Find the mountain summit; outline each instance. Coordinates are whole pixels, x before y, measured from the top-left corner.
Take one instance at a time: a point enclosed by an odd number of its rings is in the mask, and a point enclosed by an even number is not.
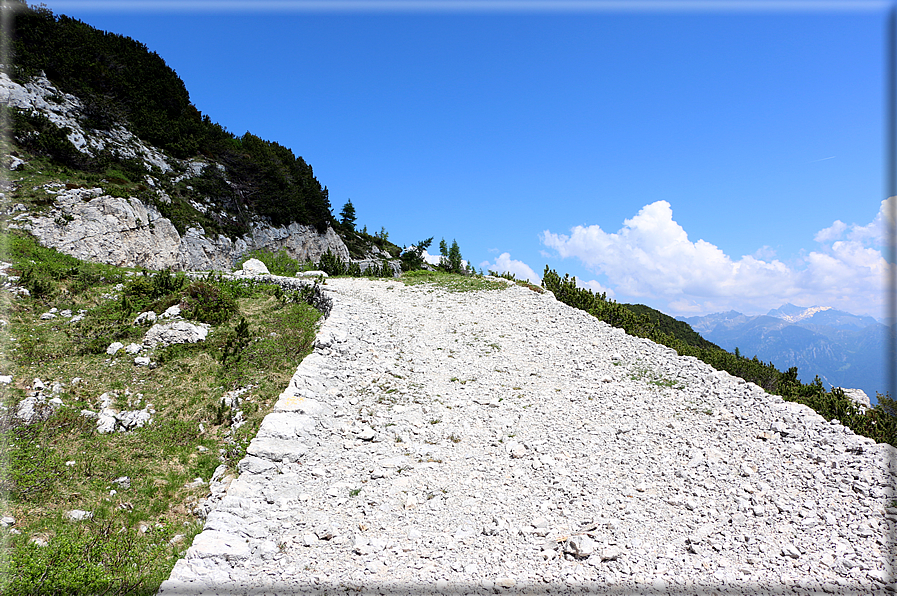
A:
[[[790,323],[807,322],[808,320],[814,324],[843,328],[863,329],[879,322],[869,315],[856,315],[843,311],[837,310],[829,306],[821,306],[801,307],[788,303],[777,309],[773,309],[768,312],[767,316],[778,318]]]

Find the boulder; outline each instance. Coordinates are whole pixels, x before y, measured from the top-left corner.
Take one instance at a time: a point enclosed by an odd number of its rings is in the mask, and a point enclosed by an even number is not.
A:
[[[243,272],[252,275],[267,275],[271,273],[263,262],[254,258],[249,258],[242,266]]]
[[[583,534],[571,536],[566,542],[564,550],[575,557],[580,558],[587,558],[596,552],[599,545],[588,536]]]
[[[841,388],[845,395],[855,403],[859,405],[863,410],[871,408],[870,399],[866,393],[862,389],[845,388]]]
[[[208,334],[208,324],[202,324],[198,325],[184,321],[176,321],[170,323],[156,324],[151,327],[144,337],[143,343],[146,348],[153,349],[179,343],[194,343],[205,340]]]

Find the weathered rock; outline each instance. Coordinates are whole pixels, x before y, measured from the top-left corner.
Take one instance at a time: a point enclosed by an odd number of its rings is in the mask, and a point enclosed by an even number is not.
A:
[[[151,311],[146,311],[139,314],[134,321],[134,325],[138,325],[151,324],[157,320],[157,316],[155,312]]]
[[[261,261],[252,257],[242,264],[242,271],[247,274],[254,275],[268,275],[269,273],[267,266]]]
[[[119,430],[124,431],[131,430],[142,427],[150,422],[155,411],[149,406],[144,410],[123,411],[118,413],[115,417],[119,424]]]
[[[16,411],[16,417],[28,424],[48,419],[62,404],[61,400],[57,399],[47,400],[45,396],[39,391],[35,391],[30,394],[18,404]]]
[[[67,512],[66,515],[67,519],[74,521],[81,521],[89,519],[93,517],[92,512],[87,511],[83,510],[75,509]]]
[[[863,410],[871,408],[870,398],[862,389],[841,388],[845,395],[847,397],[860,406]]]
[[[569,553],[578,558],[587,558],[597,551],[598,544],[586,535],[574,535],[569,538],[565,545],[565,552]]]
[[[246,540],[239,536],[216,531],[206,531],[194,538],[192,546],[188,549],[187,558],[222,557],[226,560],[237,560],[249,558],[251,552]]]
[[[127,199],[103,195],[100,189],[72,189],[59,194],[52,210],[45,216],[33,215],[23,227],[34,235],[40,243],[80,259],[114,265],[158,269],[177,267],[180,242],[180,237],[173,225],[154,208],[134,198]]]
[[[171,323],[157,324],[153,325],[146,334],[143,341],[144,347],[151,349],[181,343],[194,343],[205,340],[208,334],[208,324],[202,324],[197,325],[186,321],[176,321]]]

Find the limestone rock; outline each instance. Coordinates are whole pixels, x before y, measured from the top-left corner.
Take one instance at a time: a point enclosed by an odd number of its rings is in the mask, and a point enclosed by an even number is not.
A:
[[[67,519],[74,521],[81,521],[89,519],[93,517],[92,512],[87,511],[83,510],[75,509],[67,512],[66,515]]]
[[[139,314],[134,321],[133,325],[138,325],[151,324],[156,321],[157,317],[156,313],[153,311],[146,311]]]
[[[254,275],[268,275],[269,271],[266,265],[262,261],[252,258],[244,262],[242,267],[242,271],[247,274]]]
[[[856,389],[842,388],[842,390],[847,397],[860,406],[863,411],[871,407],[869,396],[861,389]]]
[[[572,535],[567,541],[565,547],[565,552],[569,553],[578,558],[586,558],[588,557],[597,551],[598,545],[588,535]]]
[[[187,553],[187,558],[222,557],[227,560],[236,560],[245,559],[250,556],[250,549],[245,539],[240,536],[217,531],[207,530],[198,535],[194,538],[193,543]]]
[[[156,324],[151,327],[145,336],[143,343],[145,347],[151,349],[179,343],[194,343],[205,340],[208,334],[208,325],[204,324],[197,325],[184,321],[174,321],[176,322],[161,324]]]
[[[134,198],[127,199],[103,195],[99,188],[67,190],[58,194],[53,209],[46,216],[34,215],[25,226],[42,244],[83,260],[105,263],[118,266],[143,267],[159,269],[176,267],[180,238],[174,226],[155,209]]]

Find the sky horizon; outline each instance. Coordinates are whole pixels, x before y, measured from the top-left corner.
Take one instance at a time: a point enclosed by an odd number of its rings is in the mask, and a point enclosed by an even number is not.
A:
[[[290,148],[309,163],[328,191],[335,216],[350,198],[357,212],[357,225],[375,233],[383,227],[400,247],[430,237],[458,241],[463,257],[479,269],[506,271],[538,281],[545,265],[619,301],[646,304],[676,317],[734,310],[753,316],[790,303],[800,306],[827,306],[880,319],[885,315],[884,274],[895,265],[885,262],[885,175],[885,24],[889,2],[427,2],[144,2],[47,1],[49,10],[143,42],[181,76],[196,108],[238,136],[248,132]]]

